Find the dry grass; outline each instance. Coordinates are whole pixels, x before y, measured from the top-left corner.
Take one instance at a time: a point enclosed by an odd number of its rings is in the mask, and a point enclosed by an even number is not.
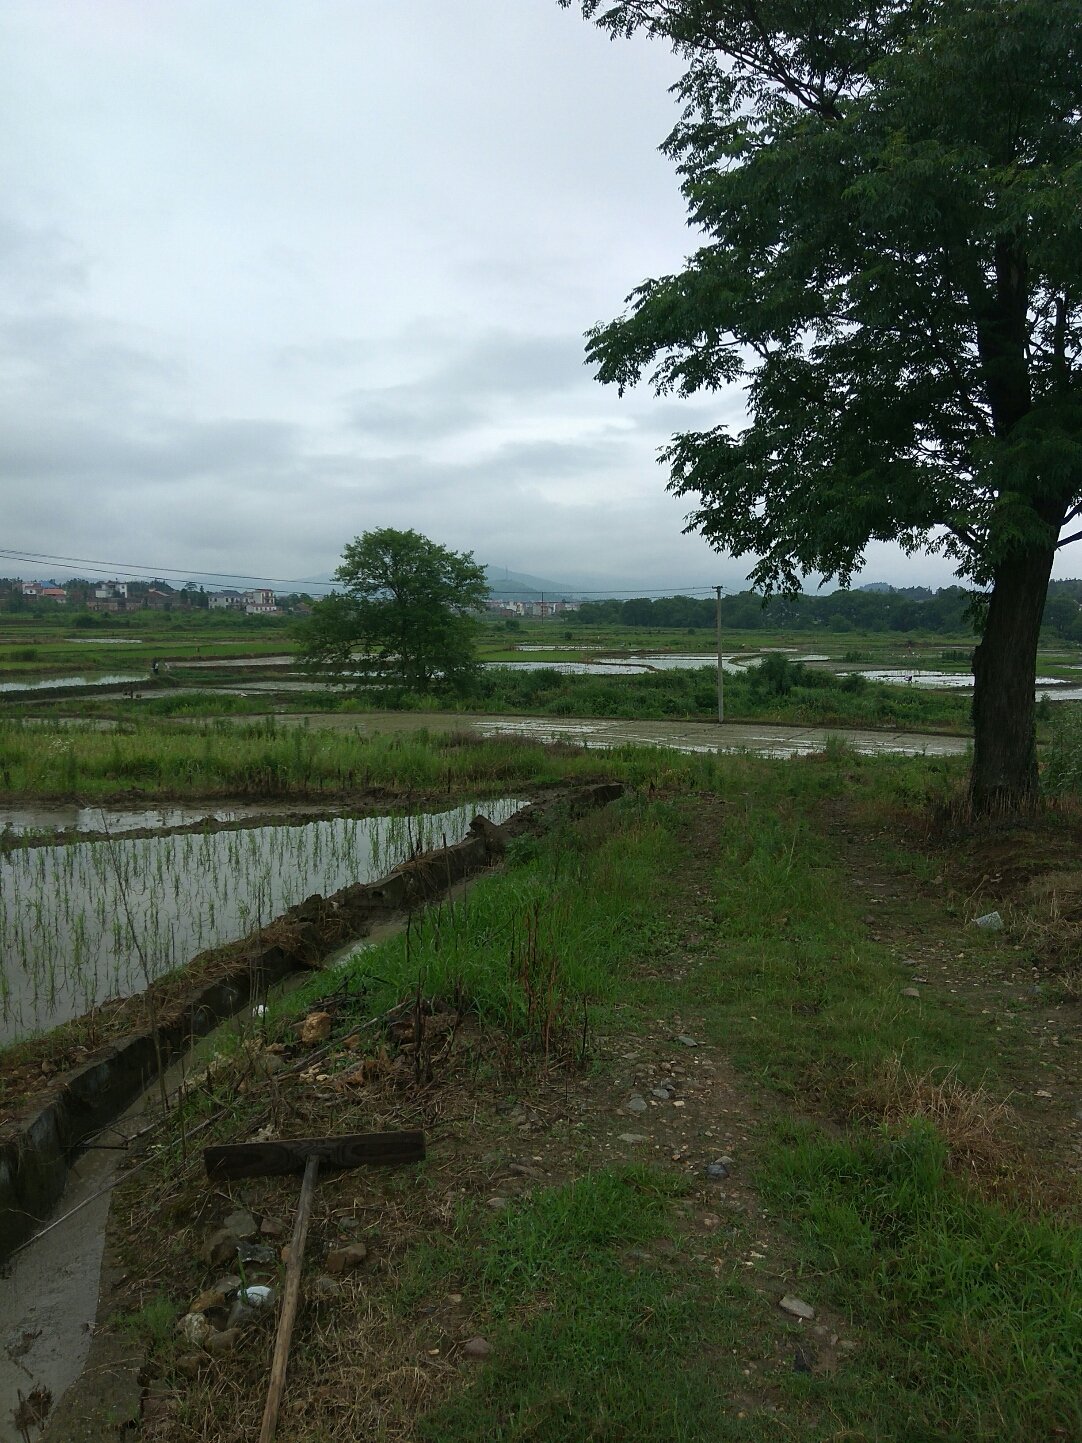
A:
[[[936,1073],[917,1073],[907,1068],[897,1055],[886,1060],[870,1077],[854,1078],[850,1115],[852,1119],[896,1129],[903,1128],[914,1118],[931,1122],[947,1144],[952,1170],[973,1180],[984,1194],[1016,1193],[1026,1173],[1019,1133],[1019,1118],[1009,1102],[995,1098],[983,1087],[966,1087],[953,1070]]]

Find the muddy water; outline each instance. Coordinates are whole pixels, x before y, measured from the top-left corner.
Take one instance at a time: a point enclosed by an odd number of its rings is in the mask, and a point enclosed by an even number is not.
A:
[[[71,843],[12,850],[0,858],[0,1041],[7,1044],[82,1014],[108,997],[137,994],[153,978],[182,964],[200,951],[244,935],[314,893],[328,894],[351,883],[372,880],[418,851],[460,840],[478,809],[500,823],[522,804],[508,797],[412,817],[331,818],[314,822]]]

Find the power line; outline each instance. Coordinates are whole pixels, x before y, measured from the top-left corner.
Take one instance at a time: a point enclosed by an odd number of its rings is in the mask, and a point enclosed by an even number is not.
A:
[[[115,575],[119,572],[127,573],[131,579],[140,579],[136,572],[151,578],[173,576],[191,580],[200,578],[222,582],[249,581],[298,589],[333,588],[335,582],[295,578],[287,579],[230,572],[217,572],[166,566],[158,566],[43,553],[24,552],[0,547],[0,558],[25,562],[34,565],[76,564],[88,569],[96,575]],[[624,587],[597,588],[561,587],[532,588],[495,585],[492,589],[504,595],[518,595],[532,598],[550,590],[552,595],[585,596],[616,600],[655,596],[693,595],[697,593],[712,594],[717,589],[714,583],[639,589]],[[731,593],[731,589],[723,586],[722,590]]]

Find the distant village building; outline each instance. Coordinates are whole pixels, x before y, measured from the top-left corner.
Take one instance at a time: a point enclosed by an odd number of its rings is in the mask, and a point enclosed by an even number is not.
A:
[[[22,582],[22,595],[29,599],[50,601],[56,604],[66,604],[68,599],[66,589],[53,585],[48,585],[37,582]]]
[[[128,583],[119,581],[106,581],[95,586],[93,597],[87,600],[88,609],[108,612],[121,612],[127,610],[128,600]]]
[[[265,588],[258,588],[244,593],[244,609],[247,614],[254,615],[278,615],[279,611],[273,590]]]
[[[243,610],[245,599],[243,594],[234,590],[224,589],[216,592],[209,593],[208,603],[209,609],[220,610]]]

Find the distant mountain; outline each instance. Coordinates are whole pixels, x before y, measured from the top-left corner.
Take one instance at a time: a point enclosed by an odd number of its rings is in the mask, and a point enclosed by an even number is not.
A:
[[[542,591],[547,599],[580,599],[580,594],[573,585],[493,566],[487,565],[485,569],[487,580],[494,598],[498,600],[525,600],[540,599]]]

